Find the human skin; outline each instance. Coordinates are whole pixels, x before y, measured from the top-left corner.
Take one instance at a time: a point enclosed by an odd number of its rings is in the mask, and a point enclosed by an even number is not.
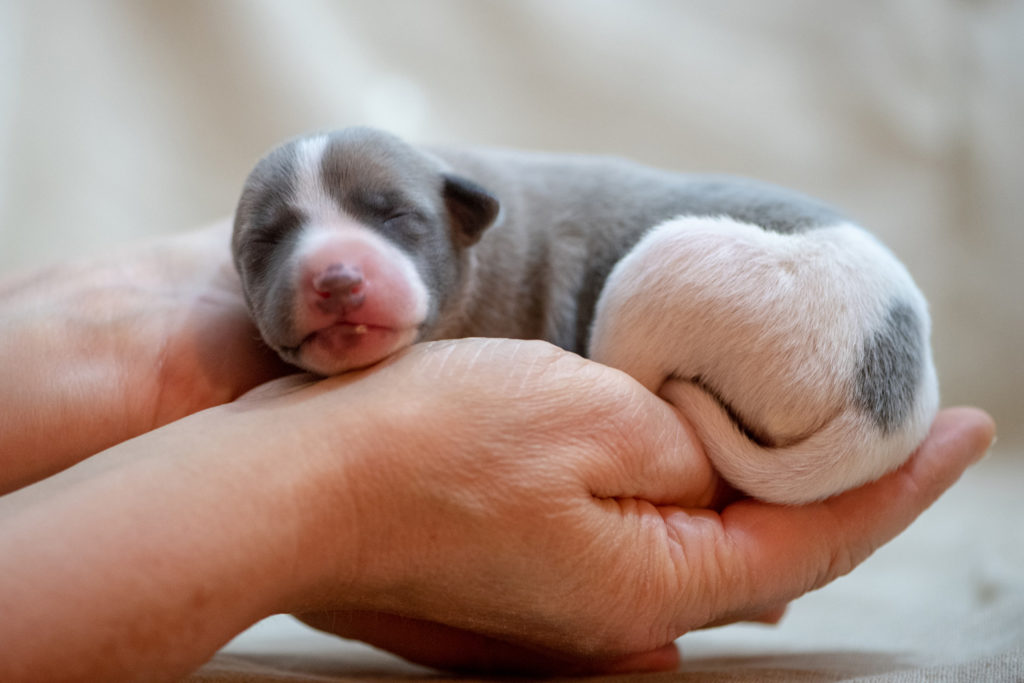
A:
[[[0,313],[4,331],[0,338],[0,401],[6,410],[0,411],[0,493],[40,479],[110,446],[197,411],[232,400],[254,386],[290,371],[259,340],[249,318],[228,256],[229,225],[221,224],[196,232],[128,247],[100,257],[49,266],[0,280]]]
[[[792,599],[850,570],[906,526],[986,450],[995,429],[987,415],[968,408],[944,411],[925,445],[902,469],[878,482],[816,505],[788,509],[735,498],[714,475],[691,431],[672,408],[622,374],[537,342],[465,340],[417,346],[372,369],[317,382],[301,376],[277,380],[236,401],[245,390],[284,371],[256,342],[230,271],[222,227],[74,266],[61,265],[0,285],[0,359],[0,479],[8,490],[38,481],[0,499],[0,642],[5,642],[0,678],[175,678],[199,665],[235,634],[266,615],[291,611],[319,628],[362,639],[433,666],[498,670],[585,671],[656,669],[674,665],[673,638],[696,627],[771,614]]]

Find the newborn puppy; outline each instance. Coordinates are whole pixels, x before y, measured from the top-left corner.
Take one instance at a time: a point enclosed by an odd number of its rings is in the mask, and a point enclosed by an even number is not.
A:
[[[876,478],[902,463],[922,440],[938,407],[938,388],[929,346],[930,325],[925,301],[904,268],[887,249],[832,208],[800,194],[748,180],[668,173],[617,159],[474,149],[419,149],[378,130],[356,128],[292,140],[267,154],[248,177],[236,212],[232,248],[248,304],[263,337],[285,360],[315,373],[332,374],[369,365],[416,341],[473,336],[543,339],[624,371],[677,406],[694,426],[713,464],[731,484],[751,495],[771,502],[800,503],[823,498]]]

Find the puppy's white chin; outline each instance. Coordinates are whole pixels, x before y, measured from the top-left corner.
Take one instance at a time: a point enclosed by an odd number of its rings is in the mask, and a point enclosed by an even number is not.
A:
[[[323,375],[333,375],[370,366],[380,361],[414,342],[417,334],[416,328],[395,329],[365,325],[354,325],[342,323],[325,328],[310,335],[299,348],[295,363],[308,370]]]

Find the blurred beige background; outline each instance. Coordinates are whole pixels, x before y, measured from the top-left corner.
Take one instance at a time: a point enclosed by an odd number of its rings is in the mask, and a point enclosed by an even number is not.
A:
[[[1021,2],[948,0],[847,1],[645,0],[479,0],[68,2],[6,0],[0,4],[0,272],[79,254],[147,235],[183,230],[228,214],[250,165],[276,141],[308,130],[368,122],[426,142],[487,143],[523,147],[618,153],[673,169],[736,172],[788,185],[833,201],[876,232],[904,259],[933,303],[934,341],[946,403],[972,402],[993,411],[1000,421],[1001,449],[1008,450],[1022,438],[1024,231],[1024,7]]]

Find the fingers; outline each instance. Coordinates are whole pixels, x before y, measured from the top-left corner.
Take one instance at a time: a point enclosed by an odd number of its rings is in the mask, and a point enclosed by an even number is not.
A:
[[[778,624],[784,616],[788,608],[788,604],[787,604],[772,609],[748,620],[750,621],[770,625]]]
[[[609,659],[587,660],[536,648],[531,648],[440,624],[381,613],[352,611],[348,612],[325,612],[297,615],[302,621],[315,628],[347,638],[356,639],[388,651],[412,662],[438,669],[464,672],[530,675],[542,674],[573,675],[668,671],[675,669],[680,661],[678,651],[672,643],[648,652]]]
[[[708,512],[662,511],[690,568],[699,570],[690,577],[689,600],[693,594],[709,596],[701,611],[710,622],[749,617],[825,584],[852,569],[876,549],[902,531],[988,449],[995,431],[991,418],[977,409],[959,408],[940,412],[926,441],[903,467],[878,481],[817,504],[798,507],[775,506],[753,501],[741,501],[724,509],[720,517]]]
[[[780,623],[788,609],[788,603],[766,610],[759,609],[750,611],[746,614],[739,614],[735,613],[727,618],[719,619],[706,624],[701,628],[714,628],[741,622],[746,622],[762,624],[774,626]]]

